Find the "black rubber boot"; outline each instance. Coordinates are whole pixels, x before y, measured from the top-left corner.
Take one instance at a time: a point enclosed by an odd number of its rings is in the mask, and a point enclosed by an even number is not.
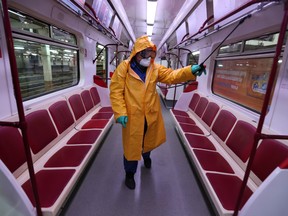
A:
[[[134,177],[134,173],[128,172],[126,173],[125,184],[129,189],[134,190],[136,185],[135,182]]]
[[[146,168],[150,169],[151,167],[152,162],[151,158],[148,158],[144,159],[144,164]]]

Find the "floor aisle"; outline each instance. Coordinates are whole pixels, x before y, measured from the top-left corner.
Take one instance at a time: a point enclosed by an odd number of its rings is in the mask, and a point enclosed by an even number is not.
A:
[[[119,124],[114,124],[111,129],[109,135],[105,140],[101,148],[86,175],[84,180],[74,194],[65,207],[61,215],[66,216],[168,216],[208,216],[212,215],[208,208],[198,187],[195,178],[180,142],[175,131],[169,111],[162,104],[163,115],[165,119],[165,123],[167,138],[167,142],[155,150],[151,153],[152,163],[152,168],[149,170],[144,167],[143,160],[138,163],[138,169],[135,175],[136,187],[135,191],[127,189],[124,183],[123,157],[121,139],[121,128]]]

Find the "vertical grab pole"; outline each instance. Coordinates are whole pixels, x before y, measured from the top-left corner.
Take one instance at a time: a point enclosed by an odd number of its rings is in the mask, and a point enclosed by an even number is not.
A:
[[[19,128],[21,129],[27,163],[34,197],[37,214],[38,216],[42,216],[42,214],[39,197],[34,170],[30,148],[28,143],[27,130],[27,124],[25,118],[20,87],[18,73],[16,60],[15,58],[14,47],[10,22],[9,18],[7,2],[6,0],[2,0],[3,20],[5,31],[7,45],[10,63],[13,84],[15,97],[18,111],[19,121]]]
[[[277,68],[278,64],[278,60],[281,53],[283,43],[286,31],[288,20],[288,1],[286,1],[285,4],[285,11],[282,22],[278,41],[276,48],[275,56],[274,57],[271,71],[265,96],[262,108],[258,125],[255,137],[254,138],[254,144],[252,148],[251,152],[247,166],[243,180],[239,194],[235,208],[233,216],[237,216],[239,211],[245,188],[247,184],[248,178],[250,174],[251,168],[256,152],[258,142],[261,138],[261,133],[265,118],[269,102],[270,99],[274,81],[276,77]]]
[[[175,85],[174,90],[173,98],[172,109],[174,109],[176,97],[177,85]],[[178,47],[178,51],[177,55],[178,59],[176,67],[179,68],[180,59],[179,55],[180,57],[180,50]]]

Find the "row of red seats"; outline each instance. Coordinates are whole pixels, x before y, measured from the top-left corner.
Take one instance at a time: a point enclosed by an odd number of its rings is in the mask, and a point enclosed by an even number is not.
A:
[[[220,215],[232,215],[234,210],[253,143],[256,130],[255,122],[232,110],[212,100],[208,97],[202,96],[198,93],[188,92],[185,97],[191,100],[185,110],[185,106],[178,105],[170,111],[176,123],[176,128],[182,139],[185,147],[190,156],[215,207]],[[284,161],[288,159],[288,147],[286,143],[271,139],[266,139],[259,142],[256,155],[252,167],[252,172],[245,190],[243,199],[241,204],[241,208],[268,176]],[[185,101],[180,99],[179,103]]]
[[[68,197],[89,160],[91,160],[100,143],[112,124],[113,118],[113,113],[111,107],[101,107],[101,101],[97,90],[94,85],[93,87],[67,94],[63,97],[59,97],[47,103],[34,107],[26,113],[28,141],[30,146],[35,171],[37,186],[39,194],[40,204],[44,215],[56,215],[65,201]],[[16,128],[0,126],[0,158],[16,179],[26,193],[33,205],[35,206],[32,188],[28,173],[22,137],[20,131]]]

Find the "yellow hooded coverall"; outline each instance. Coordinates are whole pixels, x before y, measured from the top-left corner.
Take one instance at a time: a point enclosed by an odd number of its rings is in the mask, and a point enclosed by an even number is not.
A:
[[[141,79],[130,67],[130,61],[137,53],[147,48],[152,47],[156,52],[156,47],[153,43],[149,41],[148,36],[142,36],[136,40],[130,56],[128,59],[120,63],[112,76],[110,88],[110,98],[115,119],[121,116],[128,116],[128,120],[126,128],[122,127],[122,139],[125,158],[129,161],[141,160],[142,153],[150,151],[157,147],[166,141],[166,136],[163,119],[161,111],[160,100],[159,96],[156,90],[156,86],[157,82],[169,84],[173,84],[196,79],[196,77],[192,74],[190,66],[175,70],[169,69],[161,65],[152,62],[147,69],[145,83]],[[145,117],[147,122],[147,131],[146,131],[143,144],[144,127]]]

